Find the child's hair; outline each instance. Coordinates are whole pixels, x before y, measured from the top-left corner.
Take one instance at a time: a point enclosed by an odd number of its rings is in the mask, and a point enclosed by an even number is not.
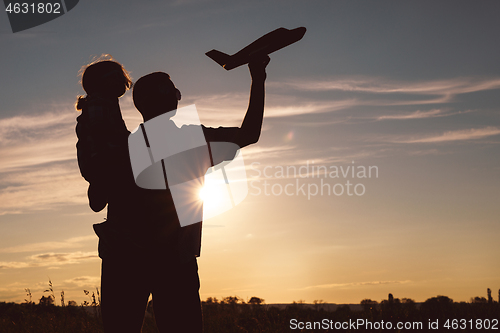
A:
[[[124,79],[123,83],[126,89],[130,89],[132,85],[132,80],[127,70],[119,63],[115,61],[111,55],[107,54],[104,54],[89,64],[82,67],[79,73],[81,76],[81,84],[87,95],[97,92],[102,91],[106,88],[103,84],[103,80],[108,75],[116,73],[120,73]],[[81,110],[86,99],[87,98],[79,95],[75,106],[77,110]]]

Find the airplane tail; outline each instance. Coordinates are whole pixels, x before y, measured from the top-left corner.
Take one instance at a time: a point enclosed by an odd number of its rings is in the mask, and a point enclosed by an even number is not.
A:
[[[223,67],[228,63],[231,57],[230,55],[224,53],[214,49],[206,53],[206,55]]]

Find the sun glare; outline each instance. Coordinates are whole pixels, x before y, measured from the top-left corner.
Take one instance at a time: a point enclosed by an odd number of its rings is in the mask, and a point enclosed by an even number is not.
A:
[[[220,187],[214,185],[206,184],[200,189],[199,194],[199,198],[203,201],[204,205],[215,206],[221,201],[223,194],[220,188]]]

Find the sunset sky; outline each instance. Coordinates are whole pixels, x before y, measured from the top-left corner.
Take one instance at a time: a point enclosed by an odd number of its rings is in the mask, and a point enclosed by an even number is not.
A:
[[[67,14],[40,26],[13,35],[5,12],[0,15],[0,301],[24,302],[27,287],[37,302],[52,280],[59,305],[59,291],[64,290],[66,300],[88,301],[82,290],[94,290],[100,283],[100,260],[92,224],[102,222],[107,212],[93,213],[87,205],[86,184],[77,167],[74,101],[83,92],[77,75],[81,67],[103,53],[109,53],[129,70],[134,80],[153,71],[166,71],[183,94],[180,106],[196,105],[202,123],[208,126],[240,126],[248,103],[250,76],[245,66],[227,72],[203,54],[213,48],[231,54],[263,34],[278,28],[307,27],[303,40],[271,55],[268,73],[265,118],[260,142],[241,151],[247,168],[249,195],[239,206],[205,222],[199,268],[202,298],[231,296],[264,298],[266,303],[321,300],[332,303],[359,303],[362,299],[411,298],[419,302],[443,294],[457,301],[467,301],[491,288],[495,298],[500,285],[500,41],[500,1],[227,1],[205,0],[149,1],[82,1]],[[133,131],[142,120],[128,92],[119,102],[128,128]],[[366,169],[366,179],[358,170]],[[285,170],[301,172],[287,175]]]

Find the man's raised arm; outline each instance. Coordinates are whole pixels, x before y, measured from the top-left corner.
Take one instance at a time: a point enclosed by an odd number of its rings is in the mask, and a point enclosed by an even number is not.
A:
[[[241,148],[257,142],[260,136],[263,121],[265,94],[266,67],[270,60],[269,56],[266,55],[265,57],[261,57],[254,60],[249,63],[249,68],[252,80],[250,94],[250,98],[248,108],[245,117],[234,141]]]

